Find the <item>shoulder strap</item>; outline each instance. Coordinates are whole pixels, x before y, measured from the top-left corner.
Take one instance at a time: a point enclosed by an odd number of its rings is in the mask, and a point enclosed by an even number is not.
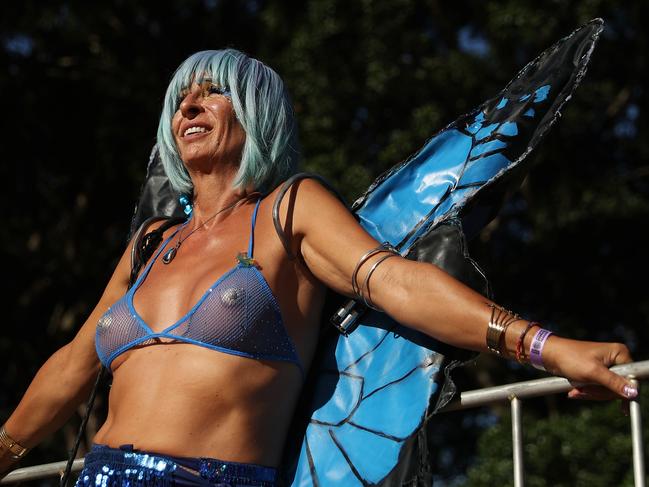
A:
[[[177,224],[184,222],[185,218],[176,218],[165,216],[153,216],[144,221],[135,233],[133,246],[131,252],[131,271],[128,285],[129,289],[133,286],[142,267],[150,258],[153,253],[160,244],[164,233],[167,229]],[[146,229],[152,224],[162,220],[167,220],[152,232],[145,233]]]
[[[259,208],[261,202],[261,198],[259,198],[256,204],[252,215],[248,249],[247,255],[249,258],[253,258],[254,246],[254,234],[257,216]]]
[[[292,252],[289,239],[281,225],[279,213],[280,204],[286,193],[295,182],[303,179],[310,178],[318,181],[327,189],[332,193],[348,208],[348,205],[336,189],[321,176],[316,174],[303,172],[295,174],[286,180],[283,184],[275,199],[273,206],[272,214],[274,226],[281,242],[290,260],[294,260],[296,257]]]

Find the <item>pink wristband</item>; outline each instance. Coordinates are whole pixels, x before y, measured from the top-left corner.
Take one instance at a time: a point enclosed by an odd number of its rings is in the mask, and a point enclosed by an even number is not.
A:
[[[544,347],[547,340],[552,333],[548,330],[544,329],[539,329],[534,336],[531,344],[529,356],[530,358],[530,363],[536,368],[544,371],[546,370],[543,364],[542,357],[542,351]]]

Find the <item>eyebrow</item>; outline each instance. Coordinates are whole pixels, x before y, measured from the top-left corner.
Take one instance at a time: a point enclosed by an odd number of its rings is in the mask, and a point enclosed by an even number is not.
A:
[[[207,82],[211,83],[213,82],[213,78],[209,77],[205,77],[203,78],[193,78],[190,82],[189,84],[183,85],[180,87],[180,91],[182,91],[190,89],[191,85],[196,84],[200,85]]]

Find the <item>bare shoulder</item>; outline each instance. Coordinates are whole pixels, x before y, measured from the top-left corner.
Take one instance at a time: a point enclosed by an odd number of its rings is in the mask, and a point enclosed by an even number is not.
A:
[[[283,196],[279,208],[279,219],[285,230],[297,237],[304,236],[310,228],[318,225],[328,218],[353,218],[348,208],[334,192],[317,179],[307,177],[294,182]],[[282,184],[271,193],[270,197],[274,201],[281,196]]]
[[[376,241],[363,229],[346,205],[333,193],[317,180],[303,179],[295,182],[287,192],[281,203],[279,214],[282,229],[294,255],[299,256],[313,275],[327,286],[339,292],[349,293],[349,277],[359,256],[376,245]]]

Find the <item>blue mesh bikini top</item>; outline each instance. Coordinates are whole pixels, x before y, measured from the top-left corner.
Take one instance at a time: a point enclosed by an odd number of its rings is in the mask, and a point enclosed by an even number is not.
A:
[[[176,234],[178,230],[165,241],[134,284],[125,295],[112,305],[100,319],[96,328],[95,345],[100,361],[110,370],[111,363],[117,356],[138,345],[153,343],[159,338],[166,338],[198,345],[222,352],[255,359],[279,360],[294,363],[304,373],[292,341],[285,328],[277,301],[268,284],[253,260],[254,230],[260,199],[255,206],[252,218],[248,252],[237,257],[238,263],[218,279],[189,311],[186,315],[160,332],[154,332],[133,307],[133,298],[139,287],[146,278],[152,266]]]

